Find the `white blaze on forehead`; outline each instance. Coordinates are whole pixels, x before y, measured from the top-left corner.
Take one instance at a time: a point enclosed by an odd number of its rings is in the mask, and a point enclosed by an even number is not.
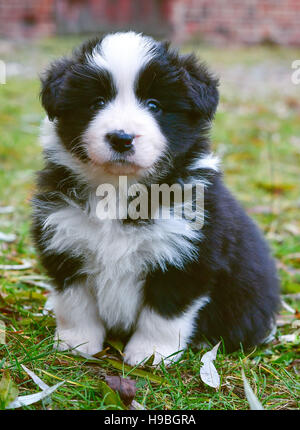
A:
[[[126,33],[118,33],[107,35],[100,44],[95,47],[89,61],[103,69],[108,70],[112,75],[118,91],[120,92],[130,87],[133,88],[136,77],[139,72],[149,61],[153,55],[153,50],[157,43],[151,38],[132,32],[128,32]]]
[[[155,55],[154,51],[158,43],[151,38],[133,32],[109,34],[94,49],[92,55],[87,57],[89,62],[92,66],[109,72],[116,88],[116,96],[106,104],[104,108],[99,110],[90,122],[83,136],[83,140],[86,142],[88,155],[95,163],[100,164],[113,161],[114,153],[106,139],[106,134],[116,130],[123,130],[127,133],[135,136],[133,154],[127,154],[126,160],[141,169],[150,169],[164,152],[166,147],[166,140],[155,118],[136,96],[135,91],[135,83],[141,71]]]

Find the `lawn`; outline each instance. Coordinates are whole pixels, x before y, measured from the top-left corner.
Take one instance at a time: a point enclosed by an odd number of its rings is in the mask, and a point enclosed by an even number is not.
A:
[[[125,408],[124,404],[113,390],[109,389],[105,381],[108,375],[127,377],[137,382],[135,400],[146,409],[159,410],[182,409],[226,409],[230,410],[249,409],[243,386],[242,368],[257,397],[265,409],[299,409],[300,338],[299,329],[300,263],[300,196],[299,192],[300,158],[300,87],[291,83],[291,61],[300,58],[300,50],[274,47],[222,48],[194,45],[182,47],[185,52],[193,49],[217,71],[221,79],[221,101],[212,133],[213,150],[221,156],[226,183],[263,230],[278,264],[283,298],[286,304],[278,318],[278,328],[275,339],[267,345],[246,352],[240,351],[226,356],[221,345],[214,364],[222,380],[218,389],[207,386],[200,379],[201,358],[207,349],[187,351],[177,364],[168,369],[162,365],[155,369],[147,365],[143,370],[130,368],[122,364],[122,345],[115,341],[108,343],[105,351],[95,359],[75,356],[53,350],[54,318],[43,313],[48,291],[42,285],[49,282],[38,261],[29,235],[30,221],[30,199],[34,190],[34,172],[42,166],[41,149],[38,142],[39,126],[44,115],[39,102],[39,87],[38,74],[49,61],[78,43],[79,38],[57,38],[17,44],[0,41],[0,59],[7,63],[8,76],[6,85],[0,85],[0,207],[13,207],[9,213],[0,213],[0,231],[7,234],[16,234],[14,242],[0,241],[0,265],[19,264],[28,260],[32,266],[26,270],[0,270],[0,318],[5,337],[0,332],[0,409],[9,403],[6,392],[24,395],[36,393],[39,389],[21,365],[25,365],[50,386],[65,381],[47,400],[38,402],[23,408],[32,409],[94,409]]]

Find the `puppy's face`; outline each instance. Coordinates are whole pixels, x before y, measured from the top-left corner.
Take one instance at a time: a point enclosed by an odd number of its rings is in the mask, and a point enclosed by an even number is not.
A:
[[[84,45],[69,59],[64,59],[53,64],[43,80],[42,101],[50,119],[55,121],[56,131],[63,146],[82,162],[114,175],[126,174],[138,177],[153,173],[162,160],[168,160],[188,151],[196,142],[200,134],[208,129],[218,102],[217,82],[207,71],[205,67],[198,65],[194,57],[183,57],[169,50],[167,45],[144,36],[131,32],[108,35],[100,41],[93,41]]]

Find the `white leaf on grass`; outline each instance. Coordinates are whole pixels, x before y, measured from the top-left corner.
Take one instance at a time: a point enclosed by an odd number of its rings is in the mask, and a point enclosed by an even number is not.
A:
[[[0,214],[6,214],[13,213],[15,209],[11,206],[6,206],[8,207],[0,207]]]
[[[244,389],[245,393],[247,399],[251,410],[264,410],[263,406],[261,404],[254,393],[245,375],[243,369],[242,372],[242,376],[244,385]]]
[[[137,410],[146,410],[146,408],[142,405],[136,401],[134,400],[131,402],[130,409]]]
[[[50,387],[45,383],[33,372],[23,365],[21,365],[23,369],[42,390],[42,391],[34,394],[22,396],[17,397],[16,399],[7,406],[7,409],[17,408],[30,405],[46,398],[52,394],[58,387],[62,385],[66,381],[63,381],[51,387]]]
[[[9,242],[14,242],[16,239],[16,235],[14,234],[8,234],[1,232],[0,233],[0,241]]]
[[[50,387],[40,379],[35,373],[28,369],[25,365],[21,364],[21,366],[23,369],[42,390],[48,389]]]
[[[294,334],[290,334],[279,336],[279,341],[284,342],[289,342],[296,343],[296,342],[298,338],[297,333],[292,333]]]
[[[292,322],[292,328],[299,328],[300,326],[300,320],[296,320]]]
[[[18,398],[16,399],[7,406],[7,409],[10,409],[17,408],[30,405],[35,403],[46,398],[47,397],[60,387],[66,381],[63,381],[53,386],[34,394],[16,397]]]
[[[25,260],[21,263],[23,264],[15,265],[0,265],[0,270],[26,270],[32,267],[32,263],[26,260]]]
[[[221,342],[218,343],[218,344],[214,346],[211,350],[204,354],[202,358],[201,359],[201,363],[202,361],[203,365],[200,369],[200,376],[203,382],[208,385],[214,388],[218,388],[220,385],[220,377],[213,363],[213,362],[216,358],[218,349]]]
[[[0,320],[0,346],[2,343],[2,345],[6,343],[5,336],[6,330],[6,326],[4,322],[5,321]]]

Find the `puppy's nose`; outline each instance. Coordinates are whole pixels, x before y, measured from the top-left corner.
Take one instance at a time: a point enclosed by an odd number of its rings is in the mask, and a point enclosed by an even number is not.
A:
[[[131,134],[127,134],[122,130],[118,130],[107,134],[106,137],[107,140],[115,151],[120,152],[124,152],[128,151],[133,148],[133,143],[132,143],[135,136]]]

